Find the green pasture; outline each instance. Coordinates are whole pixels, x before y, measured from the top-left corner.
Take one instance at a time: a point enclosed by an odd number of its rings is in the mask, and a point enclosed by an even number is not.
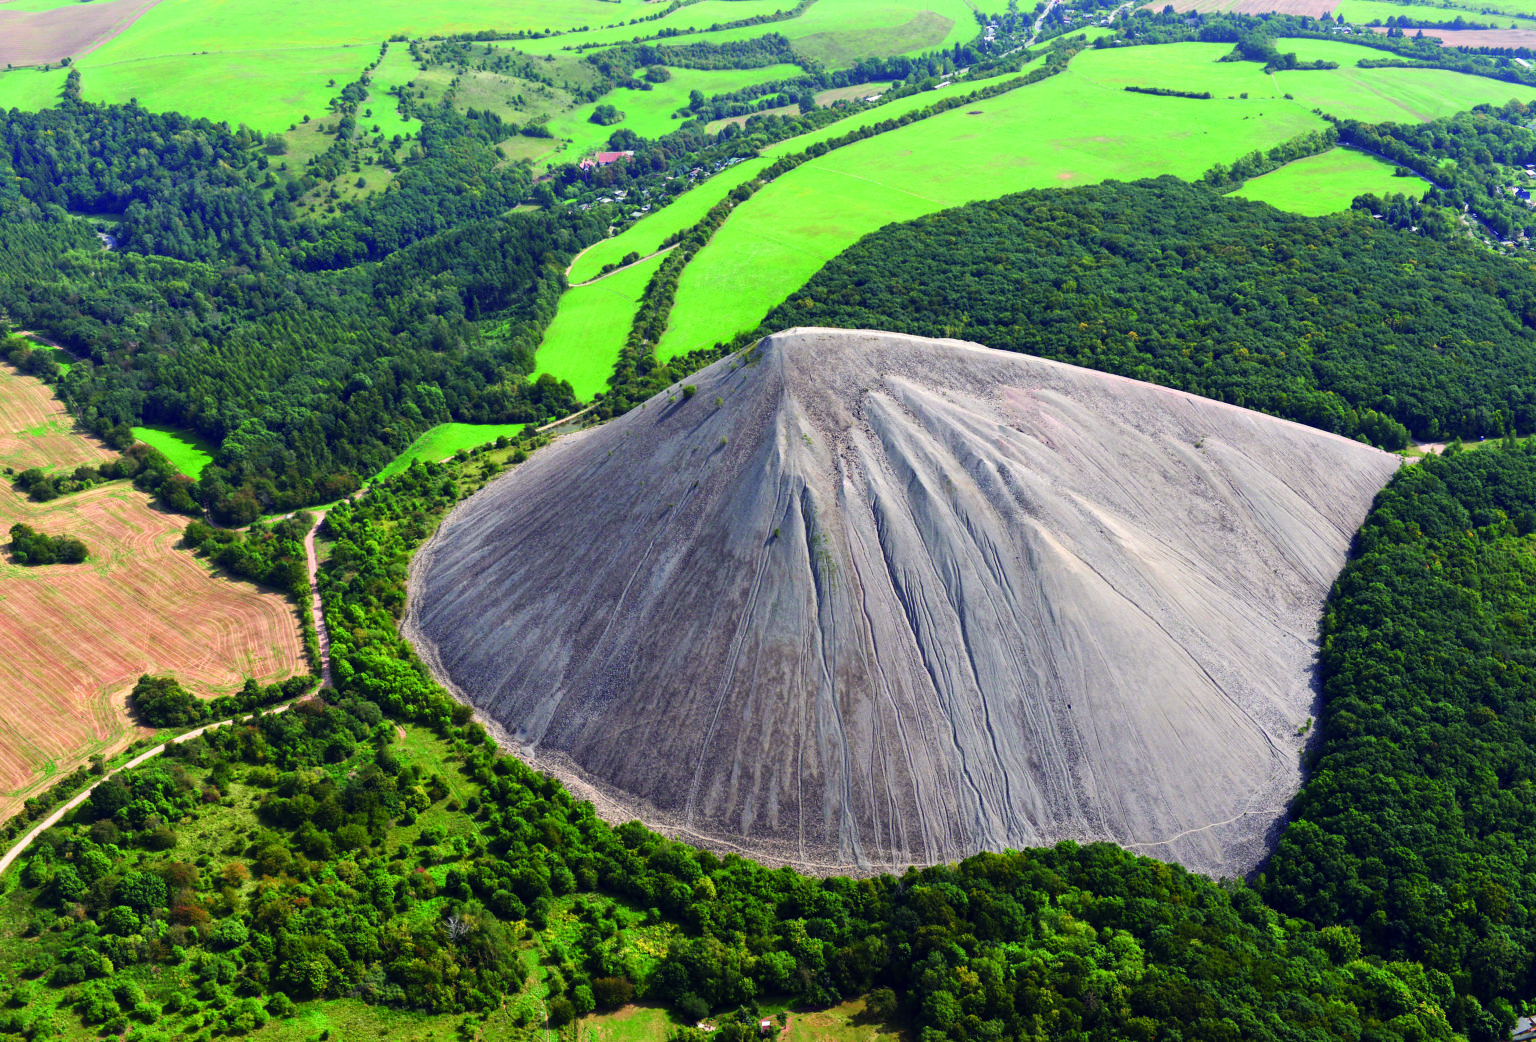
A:
[[[1318,216],[1347,210],[1356,196],[1368,193],[1384,196],[1398,193],[1422,197],[1427,183],[1419,177],[1396,177],[1392,166],[1367,153],[1347,148],[1335,148],[1323,154],[1294,161],[1272,172],[1250,180],[1231,195],[1267,203],[1279,209],[1310,216]]]
[[[1318,108],[1333,116],[1372,122],[1420,122],[1443,118],[1484,103],[1500,104],[1515,98],[1526,101],[1536,100],[1536,89],[1487,78],[1434,69],[1402,68],[1360,69],[1342,64],[1338,70],[1286,71],[1273,74],[1280,88],[1307,109]],[[1322,41],[1286,40],[1284,46],[1305,60],[1325,56],[1330,60],[1339,60],[1331,49],[1319,55],[1319,49],[1330,46]]]
[[[33,68],[26,68],[0,73],[0,111],[16,108],[28,111],[35,111],[53,106],[59,101],[68,70],[61,67],[46,72]]]
[[[421,435],[404,451],[382,469],[372,480],[381,480],[404,472],[415,459],[437,462],[452,456],[461,449],[472,449],[494,441],[500,436],[515,437],[523,431],[525,424],[473,424],[452,422],[437,425]]]
[[[669,328],[657,350],[664,359],[715,343],[756,325],[764,315],[846,246],[889,222],[909,220],[948,207],[1031,188],[1058,187],[1166,174],[1195,179],[1213,165],[1322,127],[1322,121],[1301,105],[1274,98],[1200,101],[1135,94],[1111,87],[1131,49],[1082,52],[1064,74],[975,105],[970,105],[837,150],[778,179],[742,205],[682,274]],[[1229,63],[1217,67],[1211,59],[1220,48],[1197,43],[1163,46],[1169,70],[1205,62],[1212,65],[1203,83],[1219,87],[1246,73]]]
[[[1221,62],[1221,58],[1232,51],[1232,45],[1225,43],[1187,43],[1169,46],[1145,46],[1086,52],[1072,63],[1071,74],[1088,83],[1113,90],[1122,90],[1128,86],[1153,87],[1194,92],[1210,91],[1216,99],[1239,98],[1246,92],[1250,100],[1259,101],[1277,98],[1283,93],[1259,63],[1250,62]],[[1189,119],[1200,119],[1201,106],[1211,104],[1193,99],[1171,99],[1189,103]],[[1352,49],[1364,56],[1368,51],[1358,47]],[[1287,40],[1285,50],[1295,41]]]
[[[675,44],[698,42],[724,43],[757,38],[770,33],[782,34],[799,50],[833,68],[848,66],[860,57],[919,53],[972,40],[978,32],[972,9],[964,0],[819,0],[798,18],[779,22],[681,35],[661,42]],[[639,26],[532,41],[522,41],[512,44],[528,53],[549,53],[580,44],[625,42],[637,35],[653,35],[657,23],[644,23]],[[773,9],[788,9],[794,5],[785,0]]]
[[[505,45],[532,54],[550,54],[570,48],[627,43],[640,38],[653,37],[664,30],[691,31],[709,31],[712,26],[793,9],[794,0],[699,0],[661,18],[632,25],[626,24],[595,23],[589,30],[532,40],[512,40]],[[759,26],[762,32],[771,31],[771,25]]]
[[[1416,4],[1408,5],[1379,0],[1341,0],[1334,8],[1335,17],[1342,12],[1347,22],[1358,24],[1368,24],[1373,21],[1385,22],[1390,17],[1407,17],[1421,21],[1453,21],[1459,17],[1471,23],[1492,25],[1498,28],[1506,28],[1514,21],[1521,28],[1536,28],[1536,18],[1522,18],[1514,14],[1501,12],[1486,14],[1471,7],[1438,7]]]
[[[412,37],[490,30],[559,30],[585,25],[603,25],[649,12],[646,0],[460,0],[452,4],[425,4],[412,0],[337,0],[319,5],[308,0],[163,0],[144,13],[129,29],[91,55],[100,62],[188,53],[258,50],[271,51],[342,44],[367,44],[374,47],[396,33]]]
[[[206,466],[211,463],[218,447],[194,432],[163,426],[131,427],[133,437],[164,454],[179,471],[191,478],[198,479]]]
[[[408,138],[419,132],[421,124],[419,119],[402,120],[399,111],[398,100],[389,92],[414,80],[419,70],[409,53],[408,44],[396,43],[391,45],[370,78],[369,95],[362,109],[371,110],[372,116],[361,116],[358,124],[372,134],[374,124],[387,139],[397,134]]]
[[[378,54],[376,44],[369,46],[332,46],[269,50],[248,50],[219,54],[187,54],[129,60],[107,60],[100,51],[79,61],[83,98],[97,102],[125,102],[134,97],[147,108],[247,125],[266,132],[283,131],[307,114],[318,119],[328,114],[328,104],[343,84],[355,79]]]
[[[759,158],[742,162],[715,175],[679,196],[671,203],[636,222],[618,235],[593,245],[579,256],[572,265],[568,280],[574,284],[596,277],[605,263],[616,263],[631,251],[645,256],[655,252],[667,237],[695,224],[735,187],[749,180],[768,165],[768,159]]]
[[[1469,13],[1465,16],[1470,20],[1487,20],[1493,16],[1485,15],[1480,19],[1473,19],[1473,14],[1481,15],[1484,9],[1501,14],[1506,14],[1536,18],[1536,0],[1466,0],[1465,4],[1443,3],[1437,6],[1450,7],[1460,9],[1464,6]]]
[[[547,372],[570,382],[580,400],[589,401],[595,393],[605,390],[647,283],[664,259],[664,255],[657,255],[620,270],[589,285],[570,288],[560,299],[557,313],[537,351],[535,377]]]
[[[605,263],[615,263],[631,251],[644,256],[654,252],[667,237],[696,223],[731,190],[755,176],[778,157],[803,150],[813,144],[838,137],[858,129],[928,107],[948,96],[968,93],[1006,79],[1019,77],[1022,73],[1011,74],[956,83],[944,88],[923,92],[879,105],[851,107],[847,117],[804,135],[784,140],[762,150],[763,158],[744,162],[712,177],[678,197],[675,201],[643,218],[618,235],[591,247],[574,262],[569,278],[574,284],[594,277]],[[1026,73],[1043,59],[1038,59],[1023,68]]]
[[[554,134],[572,143],[572,151],[576,154],[602,148],[617,129],[628,129],[645,138],[655,139],[678,129],[684,121],[673,118],[673,113],[687,104],[691,90],[699,90],[706,96],[731,92],[755,84],[803,75],[797,66],[780,64],[754,69],[702,70],[675,68],[670,70],[672,78],[648,91],[625,89],[612,90],[598,102],[586,104],[549,120],[548,127]],[[606,126],[590,123],[590,117],[598,104],[612,104],[625,116],[620,122]]]

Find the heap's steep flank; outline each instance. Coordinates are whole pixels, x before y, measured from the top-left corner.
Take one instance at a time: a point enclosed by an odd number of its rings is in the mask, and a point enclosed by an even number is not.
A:
[[[541,762],[657,825],[806,866],[870,868],[949,859],[981,848],[1107,838],[1214,874],[1252,868],[1297,781],[1297,728],[1312,712],[1311,663],[1320,604],[1371,501],[1398,459],[1332,435],[1150,385],[957,342],[830,330],[791,330],[697,375],[695,392],[682,387],[601,428],[562,440],[458,509],[416,565],[408,630],[439,674]]]

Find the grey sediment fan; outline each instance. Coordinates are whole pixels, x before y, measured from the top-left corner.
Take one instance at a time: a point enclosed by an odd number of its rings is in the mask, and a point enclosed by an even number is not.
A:
[[[439,676],[532,758],[617,818],[636,817],[704,844],[821,870],[867,870],[954,859],[981,849],[1105,839],[1212,874],[1238,874],[1258,864],[1299,780],[1297,729],[1314,711],[1312,658],[1321,603],[1370,504],[1400,459],[1325,432],[1148,384],[961,342],[842,330],[795,329],[769,337],[607,425],[562,439],[458,507],[414,565],[407,631]]]

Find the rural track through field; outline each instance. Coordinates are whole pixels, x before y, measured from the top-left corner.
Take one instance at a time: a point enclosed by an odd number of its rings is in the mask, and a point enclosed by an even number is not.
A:
[[[568,284],[568,288],[577,288],[589,286],[615,275],[655,257],[675,249],[678,244],[674,243],[637,259],[629,264],[621,266],[582,282]],[[572,268],[576,260],[572,260]],[[571,268],[567,268],[568,276]]]
[[[28,833],[0,858],[0,878],[41,834],[58,823],[63,816],[83,803],[101,783],[122,772],[136,767],[161,754],[171,745],[183,743],[208,731],[225,726],[251,715],[266,715],[285,712],[301,698],[264,711],[260,710],[207,724],[166,741],[141,753],[123,765],[105,773],[102,777],[37,823]]]

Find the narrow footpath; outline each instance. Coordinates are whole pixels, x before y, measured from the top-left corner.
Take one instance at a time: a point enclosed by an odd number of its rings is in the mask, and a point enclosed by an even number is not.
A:
[[[28,832],[6,853],[0,857],[0,875],[4,874],[41,834],[58,823],[66,814],[86,801],[100,784],[121,772],[134,768],[163,753],[169,745],[183,743],[208,731],[231,724],[236,717],[207,724],[173,738],[166,742],[146,750],[120,767],[107,772],[98,780],[56,809],[38,823]],[[285,711],[294,703],[287,703],[274,708],[252,711],[263,713],[280,713]],[[246,713],[237,718],[244,718],[252,714]]]
[[[321,688],[334,688],[333,683],[329,636],[318,586],[318,560],[316,546],[316,536],[325,519],[324,512],[318,514],[313,525],[307,534],[304,542],[307,561],[307,568],[311,591],[311,611],[321,658]]]

